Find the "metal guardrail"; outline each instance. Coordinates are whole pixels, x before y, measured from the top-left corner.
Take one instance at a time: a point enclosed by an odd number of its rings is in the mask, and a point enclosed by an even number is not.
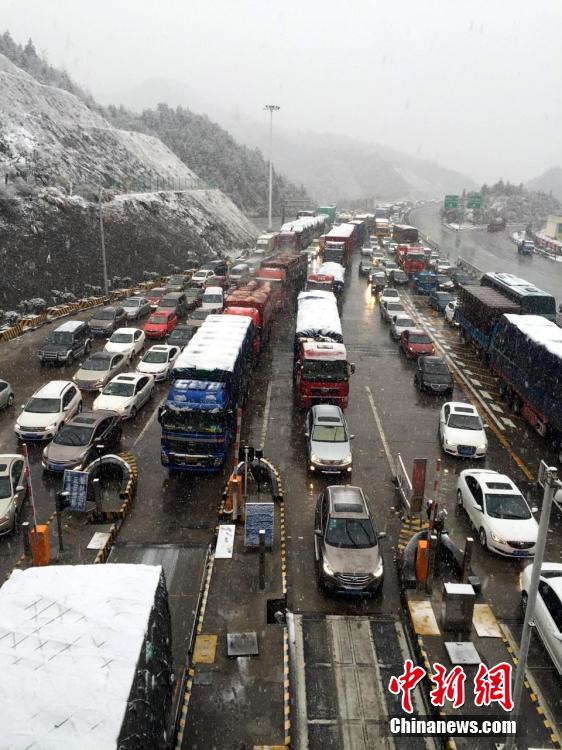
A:
[[[411,505],[411,500],[413,487],[404,464],[400,453],[398,452],[396,462],[396,471],[395,478],[398,491],[407,510],[407,514],[410,515]]]

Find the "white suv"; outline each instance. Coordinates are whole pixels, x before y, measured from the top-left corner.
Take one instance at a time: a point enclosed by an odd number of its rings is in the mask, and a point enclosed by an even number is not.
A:
[[[82,396],[80,390],[71,381],[59,380],[50,382],[38,390],[23,407],[20,415],[17,419],[14,429],[18,438],[25,441],[30,440],[51,440],[62,425],[82,409]]]

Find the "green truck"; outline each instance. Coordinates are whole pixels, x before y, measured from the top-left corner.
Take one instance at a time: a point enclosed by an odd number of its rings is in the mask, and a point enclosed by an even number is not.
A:
[[[336,212],[337,208],[336,204],[331,206],[323,206],[317,207],[316,212],[317,215],[327,215],[329,218],[331,223],[334,224],[336,217]]]

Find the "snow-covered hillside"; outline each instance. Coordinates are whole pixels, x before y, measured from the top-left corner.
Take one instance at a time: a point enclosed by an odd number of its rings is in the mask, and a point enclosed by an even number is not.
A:
[[[193,255],[203,258],[253,245],[258,230],[220,190],[202,189],[148,192],[131,192],[146,184],[198,185],[198,177],[157,138],[115,128],[72,93],[41,84],[0,55],[0,244],[0,256],[11,271],[0,289],[0,307],[14,307],[23,299],[40,296],[49,300],[51,289],[65,289],[80,296],[88,285],[101,285],[98,187],[113,187],[105,192],[102,206],[109,277],[131,277],[135,282],[143,279],[144,272],[169,273],[172,268],[186,268],[193,264]]]
[[[15,167],[21,170],[27,165],[46,182],[54,183],[64,178],[75,183],[102,184],[141,183],[157,176],[160,180],[178,183],[192,181],[197,176],[157,138],[114,128],[100,115],[75,96],[61,89],[41,84],[0,55],[0,170]]]

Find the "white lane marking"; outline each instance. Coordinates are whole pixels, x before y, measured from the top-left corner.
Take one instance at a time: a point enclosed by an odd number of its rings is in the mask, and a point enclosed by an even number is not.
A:
[[[482,385],[481,381],[478,380],[473,378],[470,378],[470,382],[475,386],[481,387]],[[464,371],[467,372],[469,371]]]
[[[490,405],[493,410],[497,413],[503,414],[504,412],[502,408],[498,405],[494,403],[491,403]]]
[[[480,393],[481,395],[488,400],[493,400],[493,396],[486,390],[482,390],[481,388]]]
[[[373,414],[381,439],[383,446],[393,477],[396,477],[396,470],[395,465],[389,446],[378,411],[376,407],[370,387],[366,385],[366,390]]]
[[[141,431],[133,443],[133,447],[136,447],[137,443],[141,440],[151,425],[157,417],[159,407],[165,403],[167,396],[164,396],[162,400],[158,403],[154,411]]]
[[[502,420],[506,426],[516,429],[516,425],[508,418],[502,417]]]
[[[264,410],[262,430],[261,437],[261,446],[262,450],[263,450],[267,433],[271,401],[272,385],[271,381],[268,385],[265,408]]]

